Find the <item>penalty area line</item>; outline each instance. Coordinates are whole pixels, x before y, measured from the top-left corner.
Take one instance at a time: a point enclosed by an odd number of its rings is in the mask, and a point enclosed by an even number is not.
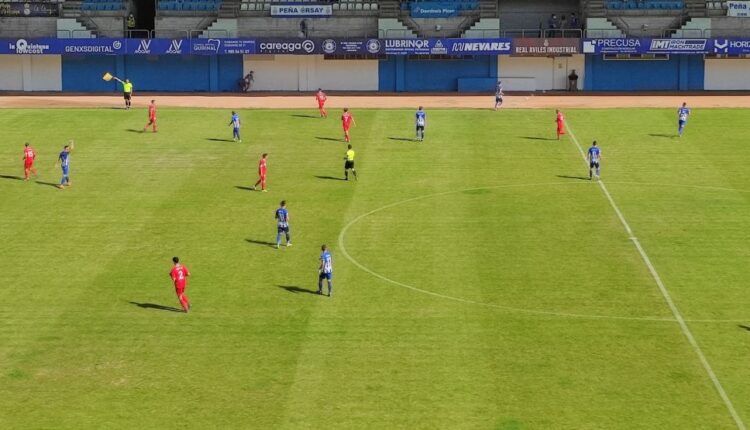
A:
[[[669,292],[647,254],[627,222],[602,180],[598,180],[599,186],[613,209],[648,269],[681,330],[683,334],[694,351],[739,430],[746,430],[746,427],[705,355],[700,347]],[[564,121],[571,140],[575,145],[583,159],[585,164],[589,164],[587,158],[569,123]]]

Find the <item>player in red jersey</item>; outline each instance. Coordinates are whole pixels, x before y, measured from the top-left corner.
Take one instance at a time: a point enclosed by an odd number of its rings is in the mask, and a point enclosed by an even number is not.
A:
[[[151,102],[148,107],[148,112],[149,120],[148,124],[144,127],[143,131],[145,132],[149,126],[152,126],[153,132],[157,132],[157,124],[156,111],[155,100],[151,100]]]
[[[320,87],[317,92],[315,97],[319,107],[320,117],[323,118],[327,118],[327,113],[324,107],[327,97],[326,95]]]
[[[262,192],[267,192],[266,185],[267,163],[267,159],[268,153],[263,153],[258,165],[258,171],[259,179],[253,187],[253,189],[257,189],[260,184]]]
[[[556,110],[556,114],[557,134],[557,139],[560,140],[560,136],[565,134],[564,127],[564,116],[562,112],[558,110]]]
[[[350,142],[349,132],[351,125],[355,125],[356,127],[356,123],[353,117],[348,111],[350,110],[347,108],[343,108],[343,113],[341,118],[346,142]]]
[[[174,283],[175,291],[180,302],[184,312],[187,313],[190,308],[190,304],[188,298],[185,294],[185,290],[187,285],[187,279],[190,275],[189,269],[179,263],[179,258],[174,256],[172,260],[174,265],[169,274]]]
[[[25,143],[23,159],[24,161],[24,180],[28,181],[31,173],[33,173],[36,178],[37,175],[37,170],[33,167],[36,155],[34,150],[29,143]]]

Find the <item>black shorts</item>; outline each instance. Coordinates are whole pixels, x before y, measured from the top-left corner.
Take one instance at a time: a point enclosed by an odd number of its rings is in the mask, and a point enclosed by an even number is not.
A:
[[[280,233],[289,233],[290,230],[288,225],[286,226],[277,226],[277,232]]]
[[[600,166],[599,162],[591,161],[590,164],[590,168],[599,168]]]
[[[345,166],[344,166],[346,170],[350,169],[354,169],[354,167],[355,165],[353,160],[346,160],[345,162]]]
[[[495,101],[496,99],[496,103],[502,103],[503,101],[503,97],[501,96],[496,96]]]
[[[416,131],[424,131],[425,127],[424,125],[416,125]]]
[[[127,100],[131,100],[131,93],[125,92],[123,94],[124,99]]]

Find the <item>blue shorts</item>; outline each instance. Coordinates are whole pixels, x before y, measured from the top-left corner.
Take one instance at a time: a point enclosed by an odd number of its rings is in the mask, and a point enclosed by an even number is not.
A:
[[[289,226],[283,227],[285,226],[278,226],[278,230],[277,228],[278,233],[289,233]]]
[[[69,172],[69,166],[62,166],[62,173],[64,176],[68,176]]]
[[[685,126],[687,121],[683,120],[678,120],[678,125],[679,127],[683,127]]]
[[[320,272],[319,275],[319,279],[321,280],[325,279],[330,280],[332,279],[332,273]]]

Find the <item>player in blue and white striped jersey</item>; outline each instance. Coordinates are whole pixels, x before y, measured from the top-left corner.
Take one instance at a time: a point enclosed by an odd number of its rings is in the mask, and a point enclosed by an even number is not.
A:
[[[419,106],[419,108],[415,115],[416,129],[416,137],[418,141],[423,141],[424,137],[426,122],[426,114],[424,111],[422,106]]]
[[[239,116],[235,111],[232,111],[231,119],[229,124],[227,125],[232,125],[233,127],[233,140],[241,143],[240,131],[241,123]]]
[[[284,200],[280,202],[280,206],[275,212],[275,218],[277,221],[277,227],[276,246],[277,250],[280,247],[282,235],[285,235],[286,239],[286,247],[292,246],[289,225],[289,215],[288,211],[286,207],[286,201]]]
[[[678,136],[681,137],[683,133],[685,127],[689,116],[691,112],[686,103],[683,103],[682,106],[678,110]]]
[[[333,270],[332,265],[332,257],[330,252],[325,244],[321,248],[320,263],[319,267],[318,294],[322,294],[323,288],[323,280],[326,279],[328,288],[328,297],[332,297],[332,274]]]
[[[589,162],[589,179],[592,179],[593,170],[595,169],[597,180],[600,176],[600,172],[601,150],[597,145],[597,141],[593,141],[592,145],[589,149],[587,155],[587,159]]]

